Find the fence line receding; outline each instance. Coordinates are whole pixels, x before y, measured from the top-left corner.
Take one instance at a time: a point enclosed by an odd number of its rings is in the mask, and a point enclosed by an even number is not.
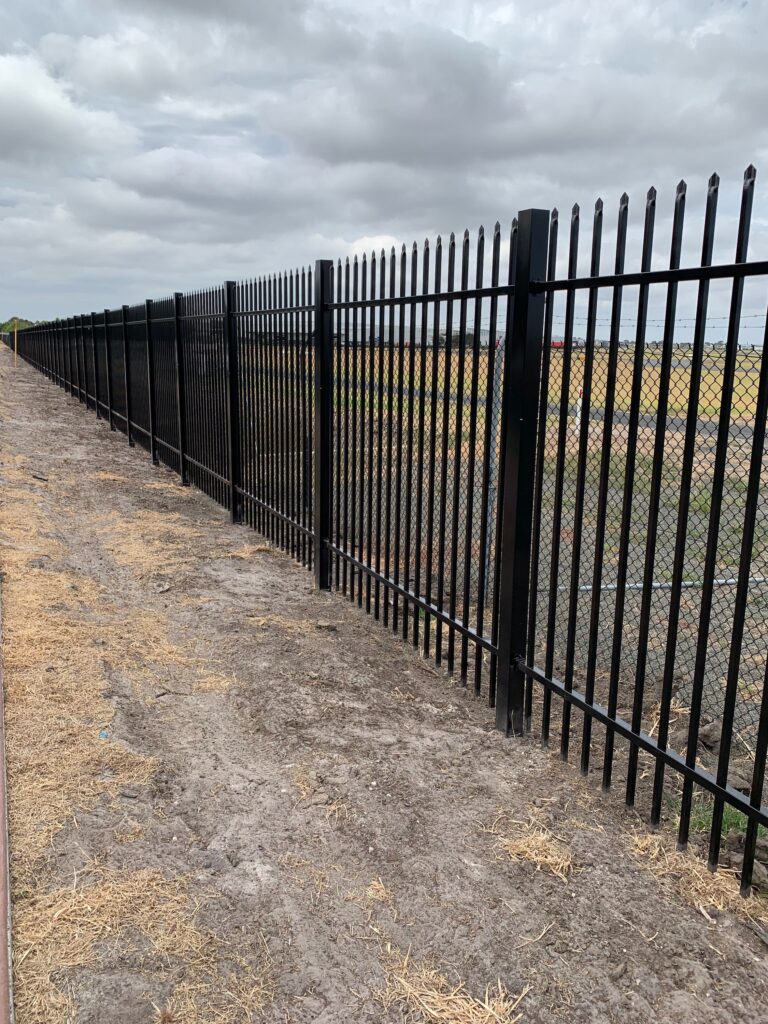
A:
[[[586,248],[581,212],[574,206],[564,233],[557,211],[524,210],[506,231],[442,239],[210,289],[34,325],[2,340],[129,440],[207,494],[313,571],[319,587],[337,589],[496,708],[497,725],[506,732],[534,731],[610,786],[620,776],[628,804],[647,803],[652,822],[674,824],[681,844],[704,839],[714,869],[725,836],[740,849],[742,890],[750,890],[758,834],[768,823],[763,788],[768,740],[768,503],[765,499],[768,347],[748,332],[767,329],[764,311],[768,262],[747,260],[756,172],[750,166],[744,179],[733,263],[713,263],[719,178],[708,181],[699,262],[682,267],[687,187],[676,189],[666,269],[653,269],[657,195],[648,192],[638,241],[640,265],[628,271],[629,199],[620,199],[606,268],[603,203],[595,204]]]

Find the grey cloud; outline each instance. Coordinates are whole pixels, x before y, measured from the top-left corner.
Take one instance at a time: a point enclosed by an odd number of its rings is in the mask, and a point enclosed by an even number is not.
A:
[[[0,249],[0,302],[10,310],[41,316],[274,269],[347,252],[371,239],[414,239],[501,219],[505,230],[519,207],[583,204],[585,233],[596,195],[606,198],[606,260],[613,235],[616,200],[623,189],[630,191],[634,247],[647,185],[659,186],[659,260],[665,259],[672,191],[681,175],[690,179],[688,250],[696,256],[706,176],[716,167],[723,177],[722,246],[731,248],[741,170],[768,151],[766,58],[768,54],[768,11],[764,5],[715,0],[673,0],[669,3],[544,0],[410,0],[373,0],[369,3],[250,0],[163,0],[112,0],[104,6],[73,0],[63,9],[47,0],[29,9],[12,0],[14,10],[0,12],[0,126],[4,184],[0,192],[0,230],[25,238],[24,262]],[[754,245],[765,242],[765,191],[760,177]]]
[[[133,141],[135,134],[132,126],[123,124],[113,112],[96,109],[74,102],[65,87],[51,76],[36,56],[24,54],[0,54],[0,139],[0,161],[25,164],[35,161],[50,160],[66,155],[106,153],[114,146],[121,148]]]

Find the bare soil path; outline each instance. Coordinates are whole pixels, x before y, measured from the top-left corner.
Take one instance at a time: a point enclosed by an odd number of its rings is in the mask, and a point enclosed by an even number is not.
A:
[[[715,906],[718,892],[728,904],[734,887],[708,890],[694,863],[666,855],[633,815],[533,742],[505,740],[493,730],[491,714],[341,597],[313,592],[311,575],[242,527],[231,527],[225,512],[149,459],[4,348],[0,352],[0,555],[3,589],[17,1024],[262,1021],[279,1024],[422,1021],[625,1022],[768,1022],[768,963],[759,925]]]

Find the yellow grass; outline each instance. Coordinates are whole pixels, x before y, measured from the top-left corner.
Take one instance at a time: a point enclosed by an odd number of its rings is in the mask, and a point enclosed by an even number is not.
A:
[[[15,915],[16,1012],[20,1021],[54,1022],[74,1019],[75,1009],[70,995],[59,990],[53,978],[64,971],[99,965],[99,944],[109,940],[125,952],[146,950],[147,985],[154,979],[172,978],[170,998],[157,1001],[158,1016],[166,1011],[166,1020],[187,1024],[240,1024],[265,1005],[272,993],[272,971],[266,950],[256,967],[250,966],[234,949],[198,924],[198,905],[189,894],[184,880],[168,880],[156,871],[115,872],[94,865],[86,872],[87,880],[39,894],[20,903]],[[105,1006],[104,1019],[109,1020],[110,1008]]]
[[[533,812],[527,820],[512,819],[501,809],[493,821],[482,827],[483,831],[495,837],[494,849],[499,853],[508,857],[515,862],[533,864],[537,871],[544,871],[566,882],[574,868],[571,851],[566,842],[555,835]]]
[[[666,837],[661,835],[636,832],[629,836],[630,850],[639,863],[657,878],[670,884],[686,902],[707,914],[709,910],[727,911],[742,919],[768,924],[768,902],[755,894],[745,899],[741,897],[736,872],[720,867],[716,873],[710,872],[705,862],[694,853],[677,851]]]
[[[149,784],[158,761],[131,751],[112,737],[113,704],[104,696],[112,674],[118,671],[136,694],[178,672],[192,689],[216,692],[231,686],[231,678],[215,670],[212,659],[199,657],[171,641],[168,620],[154,612],[118,605],[95,579],[67,564],[68,549],[61,539],[59,518],[48,513],[58,497],[38,489],[26,459],[4,457],[0,466],[0,564],[2,572],[7,753],[15,955],[14,973],[19,1021],[59,1024],[75,1018],[65,972],[99,964],[103,940],[130,945],[138,933],[147,941],[147,967],[155,977],[169,972],[170,995],[166,1003],[158,992],[157,1019],[188,1024],[247,1022],[271,993],[267,957],[253,968],[238,953],[197,925],[197,907],[184,882],[146,871],[113,873],[95,867],[63,886],[53,878],[46,857],[52,840],[81,811],[117,795],[124,786]],[[157,571],[152,552],[171,550],[160,568],[171,573],[187,561],[183,547],[186,525],[172,520],[173,535],[155,543],[149,534],[168,522],[149,513],[132,520],[107,518],[102,528],[119,527],[113,546],[116,561],[144,575]],[[117,843],[132,843],[142,838],[146,824],[128,819],[112,833]]]
[[[525,989],[517,996],[510,995],[499,979],[493,987],[488,987],[482,997],[477,998],[469,993],[464,982],[450,982],[438,968],[427,962],[412,959],[409,953],[404,953],[388,943],[383,956],[387,985],[375,994],[377,1001],[387,1009],[398,1007],[408,1021],[436,1024],[514,1024],[523,1017],[517,1010],[529,989]]]

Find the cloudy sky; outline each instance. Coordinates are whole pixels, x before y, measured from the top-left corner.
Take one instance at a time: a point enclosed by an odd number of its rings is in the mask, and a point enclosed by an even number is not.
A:
[[[641,221],[644,193],[651,183],[659,188],[660,259],[676,182],[683,176],[689,183],[690,252],[698,247],[706,178],[715,169],[722,175],[720,255],[731,254],[742,171],[750,161],[759,168],[752,256],[768,258],[768,3],[757,0],[579,0],[516,0],[512,3],[454,0],[171,0],[4,0],[0,12],[0,319],[12,314],[40,318],[102,308],[397,242],[510,219],[521,206],[591,207],[598,194],[606,200],[606,229],[614,221],[618,196],[627,189],[633,225]]]

